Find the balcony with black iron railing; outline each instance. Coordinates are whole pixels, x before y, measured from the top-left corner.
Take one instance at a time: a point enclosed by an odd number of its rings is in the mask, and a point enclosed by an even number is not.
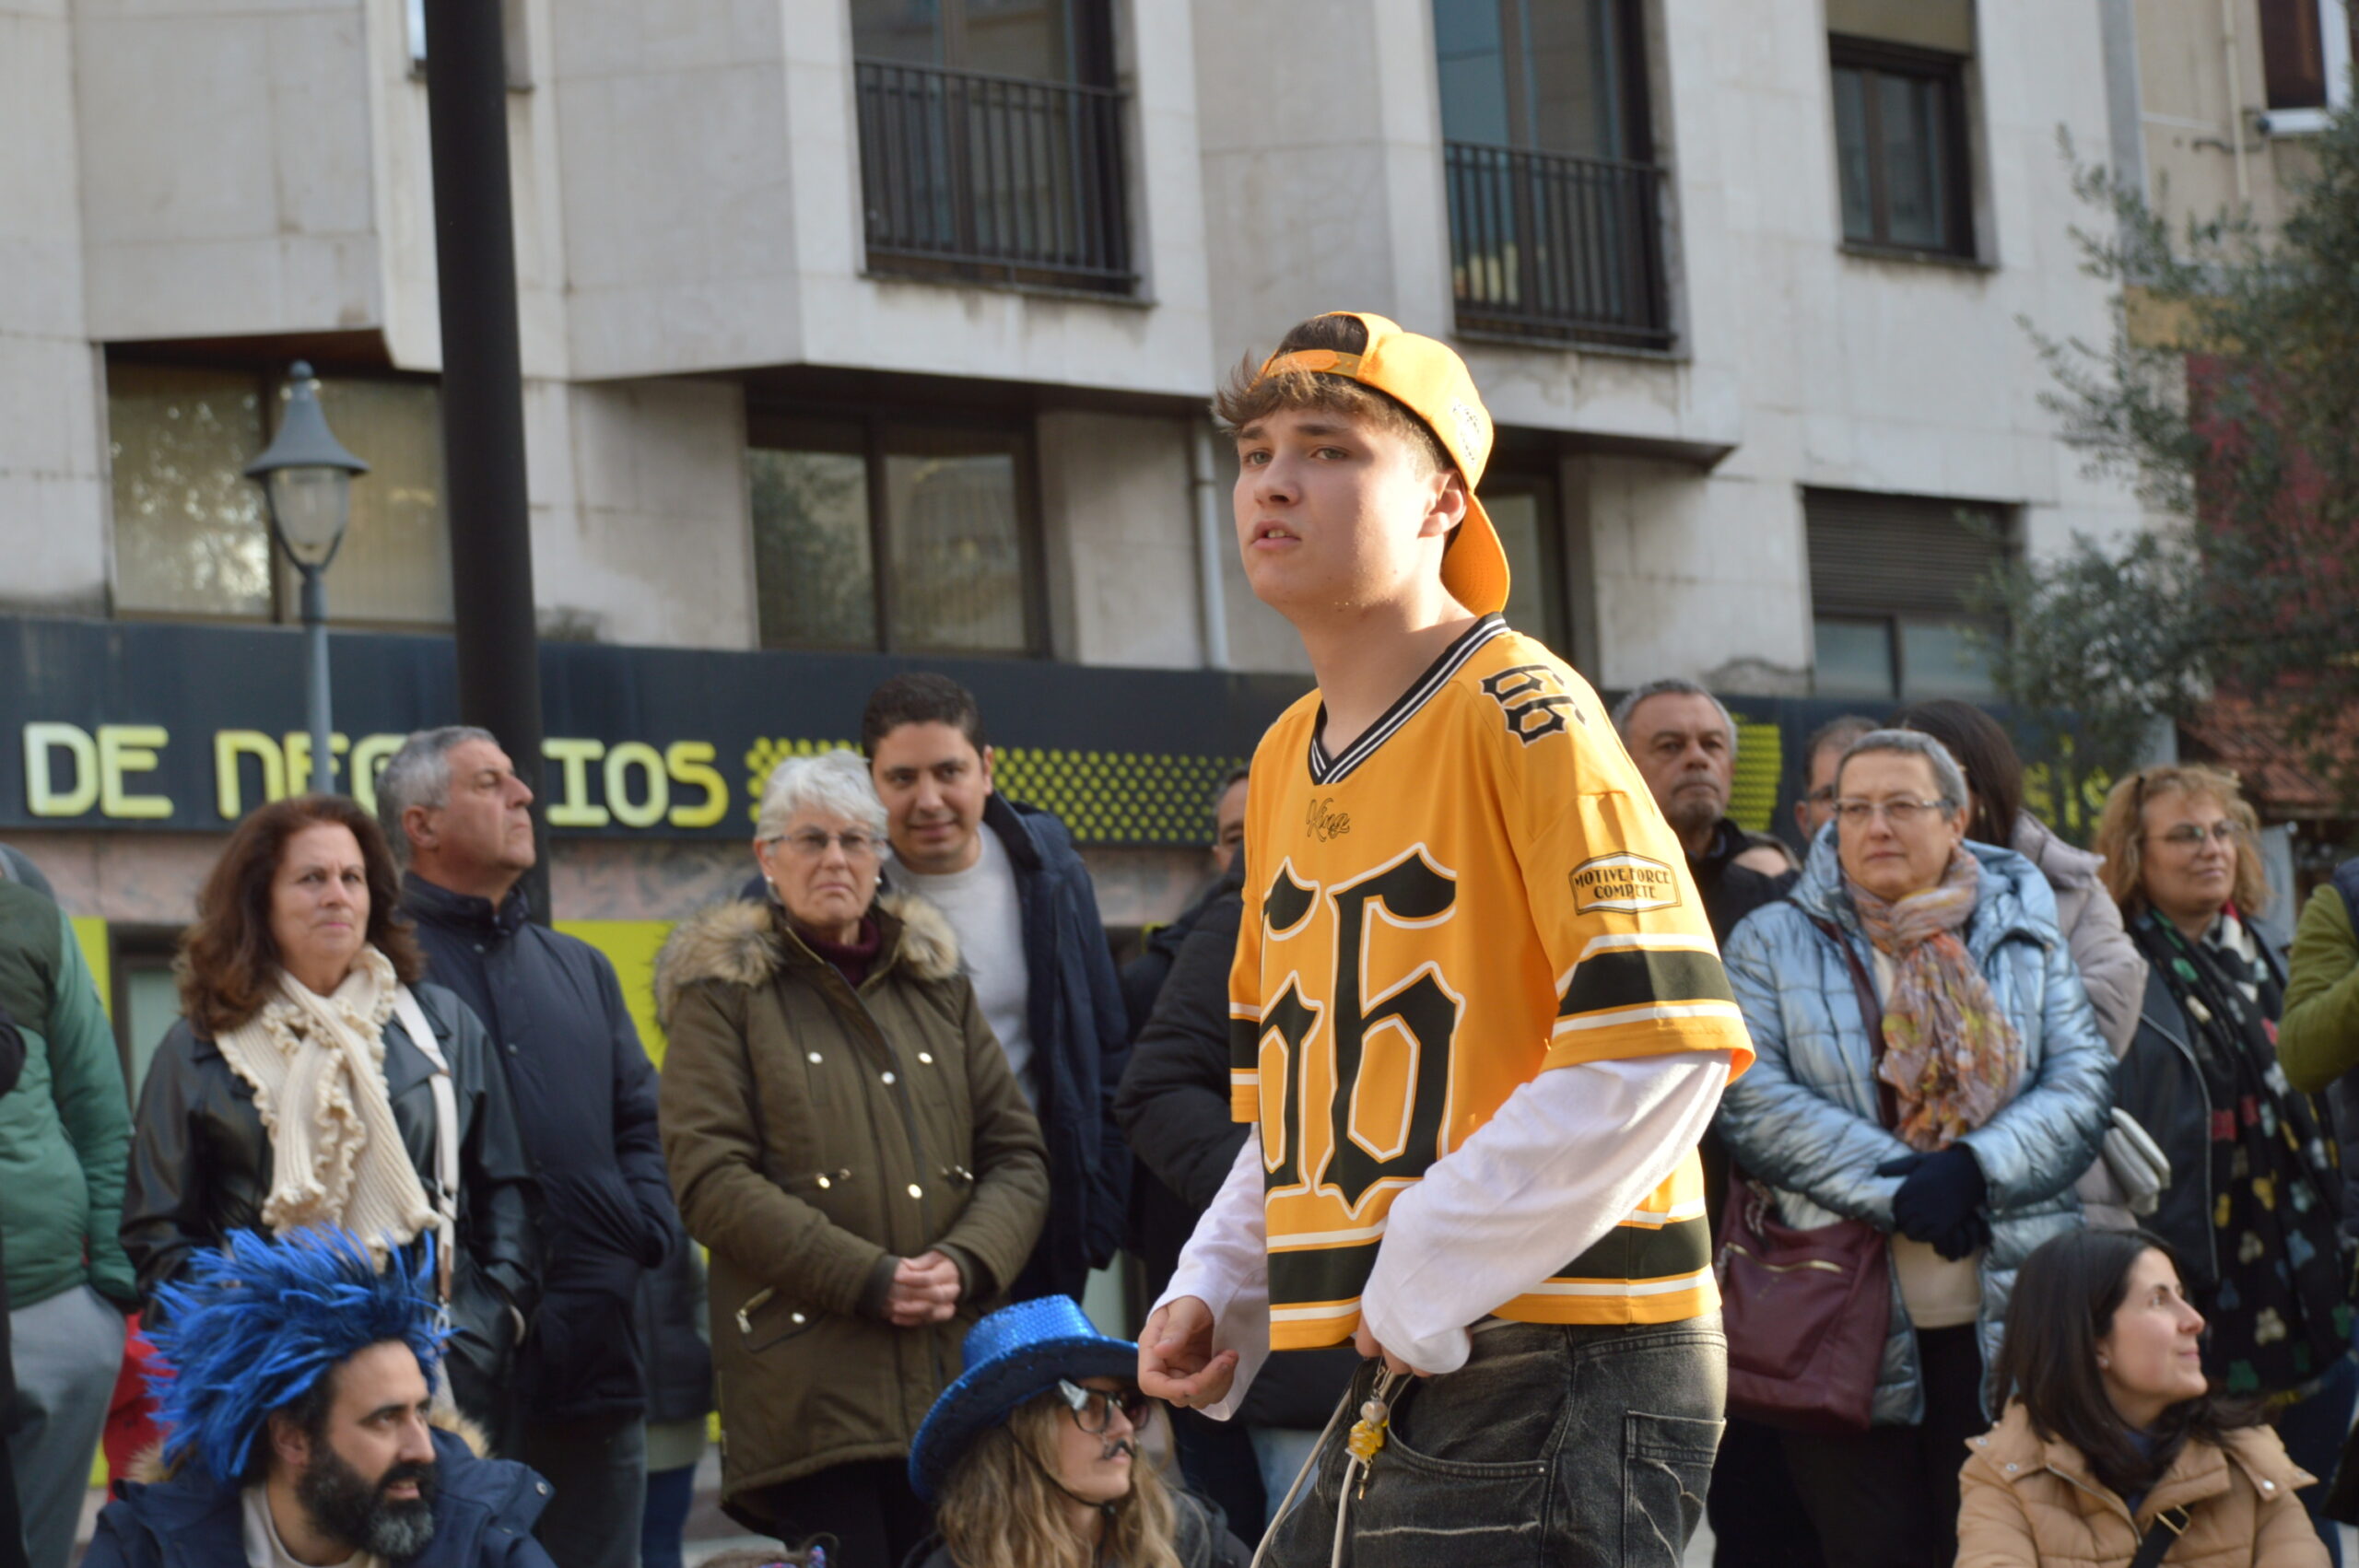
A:
[[[944,68],[857,60],[854,65],[868,267],[874,273],[1121,296],[1137,286],[1127,218],[1121,125],[1124,101],[1117,89],[1030,80]]]
[[[1664,170],[1654,165],[1614,159],[1549,154],[1450,141],[1445,146],[1457,328],[1461,333],[1665,350],[1672,344],[1661,225]]]

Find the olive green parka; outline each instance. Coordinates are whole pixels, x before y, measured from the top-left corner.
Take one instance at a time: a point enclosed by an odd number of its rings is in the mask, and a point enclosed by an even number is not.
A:
[[[1037,1123],[961,968],[948,921],[920,897],[888,894],[873,907],[883,943],[858,991],[798,938],[777,907],[741,900],[705,910],[675,929],[655,964],[659,1018],[669,1039],[660,1091],[662,1142],[686,1229],[710,1250],[710,1322],[723,1437],[722,1508],[750,1528],[772,1527],[766,1490],[840,1464],[901,1457],[935,1396],[958,1374],[962,1336],[1016,1276],[1033,1246],[1049,1206],[1046,1153]],[[894,1328],[884,1309],[896,1262],[932,1249],[958,1264],[965,1288],[956,1317],[927,1328]]]

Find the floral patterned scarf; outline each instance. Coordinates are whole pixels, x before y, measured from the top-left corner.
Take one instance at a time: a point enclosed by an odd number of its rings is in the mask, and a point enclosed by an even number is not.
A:
[[[1936,885],[1889,902],[1846,878],[1846,886],[1867,937],[1895,965],[1883,1022],[1886,1048],[1879,1074],[1895,1091],[1899,1118],[1894,1131],[1912,1148],[1931,1153],[1947,1147],[1963,1134],[1983,1125],[2012,1098],[2023,1068],[2023,1043],[1961,938],[1978,903],[1979,863],[1961,848]]]

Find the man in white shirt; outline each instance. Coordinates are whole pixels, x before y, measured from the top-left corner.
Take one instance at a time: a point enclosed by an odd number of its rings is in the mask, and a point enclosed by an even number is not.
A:
[[[916,672],[887,680],[871,695],[861,721],[863,747],[886,813],[893,859],[886,879],[933,902],[950,920],[983,1012],[1039,1120],[1049,1152],[1052,1195],[1050,1214],[1032,1258],[1011,1289],[1014,1301],[1051,1293],[1081,1296],[1090,1270],[1107,1265],[1122,1240],[1131,1157],[1110,1109],[1128,1049],[1129,1021],[1089,876],[1064,825],[1048,813],[1008,802],[993,789],[993,757],[974,697],[948,676]]]
[[[531,1530],[550,1488],[522,1465],[477,1457],[460,1436],[435,1426],[431,1391],[441,1353],[430,1264],[409,1275],[398,1264],[379,1273],[366,1246],[340,1228],[272,1241],[252,1232],[233,1233],[228,1251],[196,1258],[184,1284],[162,1287],[150,1335],[175,1375],[159,1388],[160,1480],[132,1482],[100,1513],[86,1568],[553,1568]]]

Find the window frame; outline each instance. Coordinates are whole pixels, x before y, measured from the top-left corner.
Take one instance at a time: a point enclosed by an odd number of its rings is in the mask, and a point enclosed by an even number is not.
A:
[[[215,610],[163,609],[123,605],[119,594],[117,520],[109,484],[109,524],[108,612],[110,619],[131,622],[164,622],[239,626],[299,625],[301,574],[287,556],[269,524],[266,500],[263,509],[266,555],[270,572],[267,612],[260,616]],[[105,347],[100,394],[107,406],[106,444],[113,442],[111,370],[116,365],[205,372],[252,379],[263,420],[261,439],[265,447],[275,439],[290,363],[305,351],[290,347],[283,357],[218,357],[200,353],[145,352],[133,345]],[[324,381],[372,380],[429,386],[436,392],[438,439],[440,427],[440,376],[395,370],[384,365],[341,363],[311,352],[316,376]],[[334,564],[328,577],[331,624],[340,629],[430,635],[449,634],[455,625],[455,603],[451,618],[390,618],[337,613],[334,599]],[[442,526],[447,537],[449,527],[446,451],[446,486],[441,500]]]
[[[1847,252],[1877,256],[1973,262],[1979,255],[1973,219],[1975,164],[1967,110],[1967,57],[1842,34],[1828,34],[1829,110],[1836,164],[1839,246]],[[1874,88],[1884,76],[1935,82],[1944,100],[1937,121],[1947,144],[1937,150],[1946,188],[1945,216],[1952,233],[1949,246],[1925,246],[1892,240],[1887,170],[1883,152],[1881,94]],[[1867,153],[1871,237],[1853,236],[1842,217],[1843,151],[1839,120],[1835,119],[1835,75],[1848,69],[1867,77],[1862,107]]]
[[[1111,0],[1061,0],[1068,8],[1069,72],[1062,83],[1049,78],[1032,78],[1057,85],[1117,88],[1114,6]],[[941,56],[932,68],[971,73],[977,69],[968,59],[967,18],[969,0],[938,0],[937,25]],[[861,0],[851,0],[846,11],[856,39],[860,23],[855,15]],[[855,52],[855,59],[869,59]]]
[[[864,645],[774,638],[763,616],[758,548],[753,553],[756,645],[764,651],[874,653],[944,658],[1045,660],[1052,657],[1049,634],[1048,592],[1038,442],[1031,420],[960,416],[957,414],[873,404],[851,407],[748,404],[744,451],[830,451],[862,458],[863,466],[875,636]],[[1013,649],[947,648],[902,640],[894,635],[894,594],[886,464],[888,457],[941,455],[887,439],[910,432],[1003,439],[1012,446],[1023,647]],[[764,439],[828,426],[854,426],[861,432],[857,449]],[[753,515],[750,464],[741,463],[747,495],[749,536],[760,524]]]
[[[1574,632],[1567,564],[1567,553],[1560,474],[1552,468],[1510,462],[1487,469],[1478,493],[1486,502],[1505,494],[1529,494],[1538,497],[1536,539],[1542,576],[1542,626],[1517,626],[1513,628],[1536,638],[1571,662]]]

